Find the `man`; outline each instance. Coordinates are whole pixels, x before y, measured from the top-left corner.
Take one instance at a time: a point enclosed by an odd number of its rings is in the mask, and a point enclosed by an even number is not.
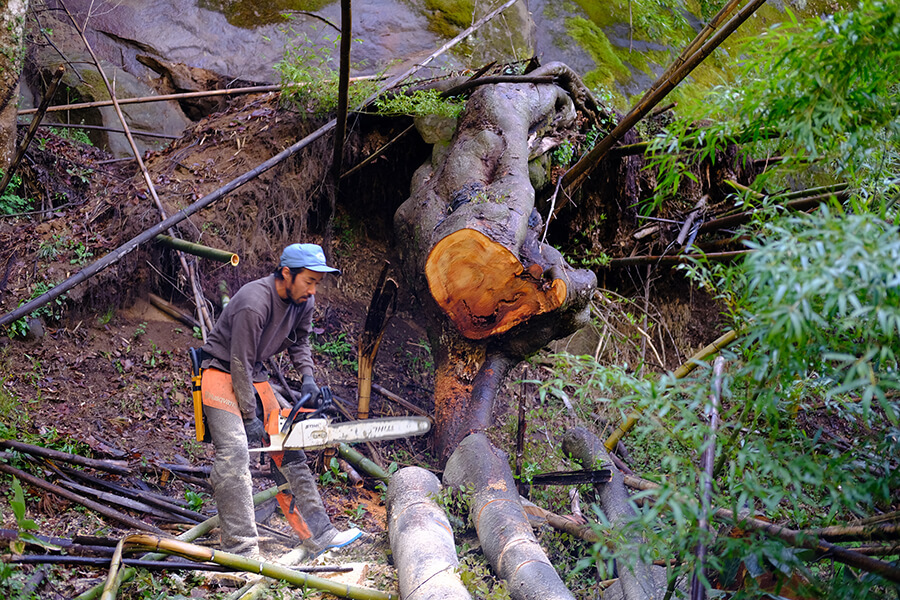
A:
[[[202,393],[204,417],[216,454],[210,478],[220,520],[222,550],[258,558],[259,551],[249,461],[249,444],[261,445],[265,436],[264,425],[272,411],[278,411],[278,402],[270,385],[263,362],[286,349],[294,366],[302,377],[301,395],[309,393],[315,398],[320,393],[313,376],[313,363],[309,341],[316,289],[326,274],[341,272],[327,265],[322,248],[314,244],[293,244],[286,247],[273,274],[246,284],[228,302],[202,350]],[[280,492],[277,497],[285,516],[298,534],[304,547],[313,554],[350,544],[362,536],[358,528],[340,532],[331,524],[302,449],[270,454],[280,474],[290,485],[290,493]]]

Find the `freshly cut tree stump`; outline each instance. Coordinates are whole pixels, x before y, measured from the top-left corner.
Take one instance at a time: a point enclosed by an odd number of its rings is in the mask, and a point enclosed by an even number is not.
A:
[[[543,280],[543,268],[535,263],[526,268],[509,250],[475,229],[460,229],[443,238],[433,247],[426,262],[425,269],[430,291],[436,302],[456,325],[464,337],[471,339],[481,339],[504,332],[534,316],[552,311],[560,307],[566,298],[567,287],[563,279]]]
[[[452,530],[444,509],[438,505],[436,499],[441,490],[440,484],[436,476],[427,470],[417,467],[405,467],[391,476],[387,492],[387,504],[390,544],[398,574],[401,598],[405,600],[471,600],[471,596],[457,574],[458,561]]]
[[[493,402],[511,368],[534,351],[583,327],[589,321],[589,303],[596,286],[596,275],[590,270],[572,268],[555,248],[541,241],[544,231],[542,217],[535,208],[535,191],[530,179],[529,162],[552,149],[575,132],[580,117],[594,119],[595,102],[576,74],[560,63],[553,63],[529,73],[535,79],[552,75],[554,83],[500,83],[479,87],[471,94],[451,140],[434,144],[432,159],[418,168],[411,184],[411,195],[395,213],[394,222],[401,271],[409,290],[420,302],[422,323],[427,329],[435,361],[435,411],[434,450],[443,461],[467,434],[489,428]]]

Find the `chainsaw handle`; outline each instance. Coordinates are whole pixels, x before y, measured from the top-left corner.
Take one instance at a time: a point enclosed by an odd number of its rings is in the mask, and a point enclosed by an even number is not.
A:
[[[287,433],[290,429],[300,411],[311,398],[311,394],[308,393],[303,395],[300,399],[296,401],[281,428],[281,433]]]

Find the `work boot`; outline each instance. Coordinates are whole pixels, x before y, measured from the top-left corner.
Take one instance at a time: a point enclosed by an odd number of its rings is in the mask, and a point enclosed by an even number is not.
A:
[[[341,531],[334,529],[321,538],[314,540],[306,540],[302,543],[310,552],[310,558],[314,558],[319,555],[327,551],[345,547],[362,538],[363,532],[357,528],[352,528],[345,531]]]

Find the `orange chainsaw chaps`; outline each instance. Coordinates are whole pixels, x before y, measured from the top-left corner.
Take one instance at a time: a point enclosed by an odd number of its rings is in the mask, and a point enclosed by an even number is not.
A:
[[[306,540],[312,537],[311,531],[300,513],[292,505],[292,495],[284,491],[279,491],[276,496],[277,501],[285,517],[289,524],[301,540]],[[270,456],[277,467],[281,467],[284,455],[284,452],[273,452]]]

